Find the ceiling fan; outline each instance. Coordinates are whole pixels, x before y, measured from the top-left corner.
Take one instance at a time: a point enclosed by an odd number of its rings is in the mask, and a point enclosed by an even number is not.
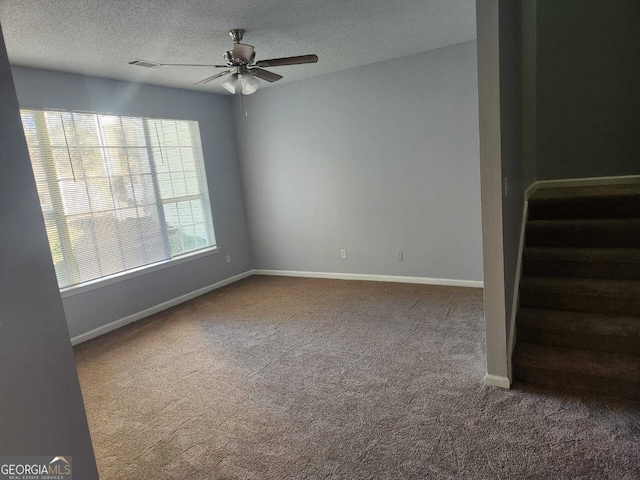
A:
[[[270,82],[275,82],[283,78],[282,76],[264,69],[260,67],[273,67],[313,63],[318,62],[318,56],[314,54],[255,61],[256,52],[254,46],[242,43],[241,44],[245,31],[241,29],[233,29],[228,32],[234,42],[233,49],[224,53],[223,57],[226,63],[225,65],[157,63],[143,60],[134,60],[128,64],[151,68],[155,68],[163,66],[178,66],[226,68],[226,70],[199,81],[195,85],[207,83],[226,75],[231,75],[221,85],[232,94],[240,93],[247,95],[254,93],[259,87],[260,79]]]

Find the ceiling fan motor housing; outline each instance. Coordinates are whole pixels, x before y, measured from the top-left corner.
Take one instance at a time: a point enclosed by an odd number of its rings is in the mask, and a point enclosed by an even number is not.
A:
[[[223,56],[227,65],[231,66],[235,66],[248,65],[252,64],[255,58],[255,51],[253,45],[243,44],[234,44],[234,49],[229,51],[225,52]]]

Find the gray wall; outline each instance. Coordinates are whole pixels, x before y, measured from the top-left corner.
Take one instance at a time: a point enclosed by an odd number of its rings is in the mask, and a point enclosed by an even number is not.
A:
[[[514,312],[513,298],[519,257],[519,245],[524,205],[525,175],[522,134],[523,123],[522,112],[523,103],[522,74],[522,41],[520,1],[501,0],[499,4],[499,58],[501,153],[501,162],[503,183],[502,188],[503,199],[502,203],[505,311],[506,319],[506,334],[509,339],[511,326],[510,320]]]
[[[2,223],[0,230],[0,451],[2,455],[64,455],[73,456],[74,478],[94,479],[98,477],[68,332],[50,254],[41,210],[20,120],[17,101],[3,39],[0,31],[0,216]]]
[[[366,66],[258,91],[247,99],[247,117],[235,98],[235,110],[248,220],[256,268],[285,270],[400,275],[482,281],[482,262],[477,99],[476,42],[468,42],[401,59]],[[396,261],[395,250],[404,250],[404,261]],[[340,259],[340,249],[348,249],[348,260]]]
[[[72,337],[248,270],[252,268],[235,143],[235,135],[228,97],[197,92],[116,81],[14,66],[13,70],[20,107],[30,107],[105,112],[123,115],[194,119],[199,121],[217,243],[221,249],[219,253],[65,298],[63,302],[69,328]],[[232,255],[232,263],[226,264],[226,254]]]
[[[524,165],[523,170],[523,185],[525,189],[537,180],[537,153],[536,148],[537,142],[536,138],[537,118],[536,96],[537,92],[537,26],[536,22],[537,16],[537,0],[519,0],[521,12],[521,61],[522,83],[522,141]]]
[[[597,176],[640,174],[640,135],[637,128],[640,114],[640,2],[636,0],[537,0],[537,169],[539,179],[575,178]]]

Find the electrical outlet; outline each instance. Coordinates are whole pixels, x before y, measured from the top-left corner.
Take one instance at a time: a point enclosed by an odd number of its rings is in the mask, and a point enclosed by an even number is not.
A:
[[[231,255],[226,255],[226,261],[227,263],[231,263]]]
[[[400,261],[401,260],[403,260],[403,252],[400,250],[399,249],[396,253],[396,259]]]
[[[347,257],[347,250],[343,250],[345,249],[341,250],[341,257],[342,259],[346,259]]]

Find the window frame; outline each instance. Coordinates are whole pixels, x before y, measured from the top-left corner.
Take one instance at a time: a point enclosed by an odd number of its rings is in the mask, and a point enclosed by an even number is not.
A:
[[[78,114],[113,116],[120,118],[136,118],[144,120],[186,121],[195,122],[197,127],[197,136],[198,142],[193,141],[193,148],[197,150],[202,159],[201,174],[203,182],[201,196],[203,201],[209,206],[210,215],[205,215],[204,221],[216,244],[194,250],[178,254],[171,258],[132,268],[76,284],[58,288],[62,298],[66,298],[113,284],[125,281],[140,276],[149,274],[187,262],[219,253],[220,248],[215,230],[214,211],[210,198],[209,185],[206,162],[201,140],[200,122],[197,118],[155,116],[125,113],[117,113],[106,111],[96,111],[64,108],[20,105],[20,113],[24,110]],[[46,225],[47,217],[55,217],[54,211],[47,212],[41,208],[43,219]],[[160,197],[156,200],[159,206],[169,203],[174,203],[174,199],[164,199]],[[163,215],[162,222],[166,234],[169,234]],[[190,199],[190,195],[179,200]]]

